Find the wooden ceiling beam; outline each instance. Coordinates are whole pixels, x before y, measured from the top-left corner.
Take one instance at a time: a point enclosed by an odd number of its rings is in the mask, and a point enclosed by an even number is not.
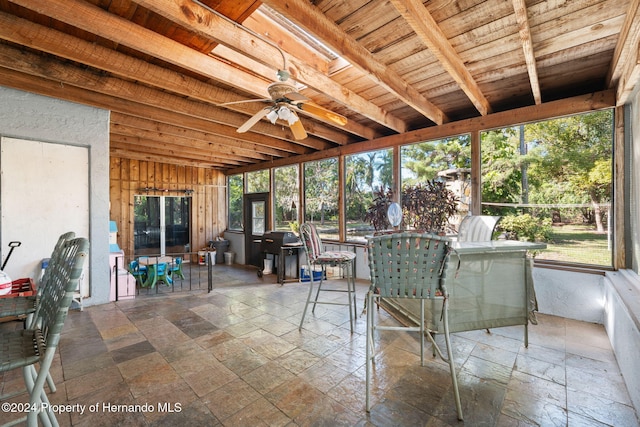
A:
[[[262,155],[258,154],[253,156],[246,153],[238,154],[237,150],[229,150],[227,146],[222,151],[219,145],[211,144],[211,148],[203,148],[201,144],[195,144],[190,140],[169,135],[160,134],[156,132],[148,131],[116,125],[111,125],[110,130],[111,141],[117,138],[131,138],[141,142],[130,145],[129,149],[134,152],[149,149],[154,149],[159,153],[165,156],[165,163],[171,163],[171,158],[197,158],[210,161],[219,161],[229,165],[236,164],[244,164],[253,163],[257,160],[263,161],[270,160],[269,156]]]
[[[354,66],[362,71],[371,79],[385,88],[417,111],[437,124],[441,124],[449,120],[444,112],[427,99],[393,70],[376,59],[374,55],[365,48],[355,39],[340,28],[337,24],[330,20],[315,6],[304,0],[264,0],[263,2],[280,13],[285,15],[294,22],[304,28],[328,46],[338,52]]]
[[[309,161],[321,160],[327,158],[360,153],[427,141],[435,140],[450,136],[476,132],[524,123],[532,122],[614,107],[615,103],[615,93],[612,89],[549,102],[538,105],[534,105],[472,118],[407,132],[402,134],[388,136],[372,141],[365,141],[343,147],[336,147],[332,149],[288,158],[275,160],[269,163],[269,167],[279,167]],[[225,174],[230,175],[264,169],[265,164],[254,164],[227,170]]]
[[[3,13],[2,31],[6,39],[45,51],[115,73],[134,80],[138,80],[201,100],[217,104],[245,99],[235,93],[224,90],[198,80],[120,53],[93,43],[86,42],[71,36],[20,19]],[[167,53],[174,50],[178,59],[173,59],[173,63],[208,76],[218,81],[241,88],[260,97],[267,97],[266,88],[272,79],[266,80],[250,76],[225,62],[196,52],[178,43],[138,26],[109,14],[97,8],[91,10],[101,19],[111,24],[120,23],[128,32],[139,33],[130,43],[130,47],[139,50],[144,48],[146,35],[149,44],[163,42],[166,47],[161,57],[158,49],[148,48],[145,53],[153,54],[171,63],[171,55]],[[327,127],[317,125],[312,127],[319,137],[341,144],[351,142],[342,133]],[[367,138],[379,136],[373,134],[363,126],[355,124],[343,127],[345,131]],[[106,37],[112,35],[110,29],[98,33]],[[239,106],[232,109],[249,114]],[[61,19],[68,15],[63,14],[57,19]],[[74,19],[71,25],[77,24]],[[191,58],[194,54],[198,58]]]
[[[438,24],[420,0],[390,0],[390,1],[445,69],[457,83],[474,105],[481,115],[488,115],[491,111],[491,106],[462,60],[450,43]]]
[[[609,88],[617,87],[617,105],[623,105],[628,101],[630,96],[640,82],[640,78],[638,68],[638,63],[640,59],[640,55],[638,51],[640,47],[640,0],[631,0],[616,44],[612,61],[606,77],[606,81]]]
[[[526,5],[525,0],[512,0],[517,23],[518,23],[519,33],[530,82],[530,84],[534,100],[537,105],[542,103],[541,93],[537,70],[536,60],[534,52]]]
[[[143,82],[150,85],[195,99],[216,104],[225,102],[231,99],[235,101],[245,99],[229,91],[176,72],[118,52],[96,44],[85,41],[49,28],[44,27],[8,14],[0,12],[0,38],[96,68],[107,71],[130,80]],[[309,133],[340,145],[357,141],[331,126],[316,125],[304,118],[302,120],[308,129]],[[357,135],[375,137],[380,136],[366,130],[363,126],[355,124],[344,129]],[[229,109],[251,116],[257,111],[249,106],[239,105]]]
[[[403,132],[408,128],[405,122],[355,93],[331,80],[329,76],[323,74],[306,64],[304,60],[295,57],[263,39],[252,34],[238,24],[227,20],[217,14],[211,9],[206,8],[190,0],[136,0],[137,3],[204,37],[208,37],[226,46],[263,64],[271,66],[275,70],[286,68],[294,79],[311,87],[315,90],[325,95],[372,120],[398,132]],[[244,87],[239,83],[234,81],[230,75],[230,80],[226,83],[238,87]]]
[[[72,65],[51,60],[45,57],[17,50],[7,45],[0,45],[0,66],[47,79],[53,79],[63,83],[110,96],[114,98],[123,98],[133,100],[140,104],[145,104],[149,106],[158,106],[173,111],[207,120],[213,119],[222,124],[230,124],[236,128],[246,120],[244,116],[197,101],[193,101],[172,94],[120,79],[95,73],[89,70],[80,69]],[[333,147],[325,141],[311,136],[295,143],[314,149],[324,149]],[[258,123],[252,130],[256,132],[275,133],[273,125],[265,123]],[[282,132],[284,138],[294,141],[292,133],[288,129]],[[116,105],[104,105],[109,109],[117,109]]]
[[[219,149],[225,149],[229,146],[235,147],[247,151],[252,151],[259,154],[274,157],[288,157],[291,153],[264,145],[248,142],[235,138],[231,139],[228,137],[169,124],[132,116],[116,112],[111,112],[111,124],[149,131],[159,132],[163,134],[187,138],[195,141],[199,144],[209,147],[209,144],[216,144],[220,145]]]
[[[121,145],[116,141],[112,147],[110,147],[110,153],[111,157],[133,160],[154,162],[159,163],[166,163],[166,157],[156,152],[149,152],[145,153],[135,152],[131,152],[128,148],[128,144]],[[228,166],[217,161],[209,162],[198,159],[175,159],[171,163],[180,166],[188,166],[209,169],[226,169]]]
[[[221,63],[207,55],[198,52],[170,39],[118,16],[109,13],[100,8],[82,0],[52,0],[45,2],[33,2],[29,0],[8,0],[11,2],[46,16],[79,28],[83,30],[136,50],[225,83],[229,81],[229,76],[234,76],[234,81],[243,80],[241,87],[257,94],[267,95],[263,80],[245,73],[239,73],[236,68],[228,64]]]
[[[213,153],[221,159],[246,162],[271,160],[274,156],[269,156],[264,154],[218,142],[207,142],[173,134],[168,134],[161,132],[112,123],[110,127],[110,131],[112,135],[118,134],[124,136],[139,137],[146,140],[151,140],[155,141],[159,144],[157,148],[163,152],[168,148],[175,150],[180,150],[183,155],[188,155],[195,157],[209,153]],[[134,151],[136,147],[131,147]]]
[[[10,87],[83,104],[101,108],[105,105],[117,106],[115,110],[136,116],[151,117],[164,123],[168,123],[178,126],[182,126],[192,129],[199,129],[203,130],[214,123],[154,107],[139,104],[133,101],[110,97],[99,93],[94,93],[68,85],[62,85],[58,82],[28,75],[9,69],[0,68],[0,85]],[[224,169],[229,167],[218,161],[216,168]],[[274,144],[285,142],[274,139]],[[169,159],[165,156],[163,160],[166,164]],[[301,150],[299,155],[307,151]]]

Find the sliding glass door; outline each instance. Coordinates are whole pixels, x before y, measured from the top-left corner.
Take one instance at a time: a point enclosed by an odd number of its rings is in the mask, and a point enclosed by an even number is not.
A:
[[[135,196],[134,207],[135,216],[134,233],[134,255],[178,254],[190,251],[190,197],[152,196]]]

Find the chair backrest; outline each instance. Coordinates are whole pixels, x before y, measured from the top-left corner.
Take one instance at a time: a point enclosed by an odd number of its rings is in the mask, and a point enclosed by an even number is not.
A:
[[[367,246],[372,287],[378,292],[381,297],[396,298],[434,298],[442,295],[441,291],[444,285],[450,250],[450,240],[436,235],[407,232],[383,235],[374,237],[368,240]]]
[[[59,236],[58,240],[55,245],[50,258],[50,261],[60,249],[64,243],[68,240],[75,238],[75,232],[68,232]],[[49,271],[48,266],[45,268],[38,287],[38,294],[41,295],[42,291],[46,286],[49,279]]]
[[[68,311],[73,299],[73,293],[77,290],[80,279],[83,273],[83,267],[88,257],[89,241],[85,238],[76,238],[64,242],[53,254],[48,266],[49,276],[47,285],[44,289],[34,314],[36,320],[35,324],[39,327],[42,335],[39,343],[43,348],[41,354],[44,354],[44,347],[56,347],[59,341],[59,336],[65,321]]]
[[[459,226],[458,241],[465,242],[480,242],[492,240],[495,229],[501,217],[499,216],[477,215],[469,216],[464,217]]]
[[[316,227],[311,223],[303,223],[300,227],[300,231],[301,239],[303,242],[306,253],[310,261],[315,261],[323,251],[323,246],[322,241],[320,237],[317,232]]]

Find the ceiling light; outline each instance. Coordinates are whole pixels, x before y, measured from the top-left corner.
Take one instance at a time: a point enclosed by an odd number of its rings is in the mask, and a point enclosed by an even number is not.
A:
[[[273,125],[278,119],[286,121],[290,125],[294,124],[298,120],[298,116],[286,106],[281,106],[278,108],[270,111],[266,116],[270,121]]]

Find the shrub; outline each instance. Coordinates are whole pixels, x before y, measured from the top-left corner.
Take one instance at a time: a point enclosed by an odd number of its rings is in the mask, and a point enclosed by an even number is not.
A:
[[[498,225],[498,229],[506,234],[507,238],[512,240],[531,241],[536,241],[541,242],[550,240],[552,231],[551,219],[547,218],[543,219],[535,218],[528,214],[521,215],[509,215],[502,218]]]

